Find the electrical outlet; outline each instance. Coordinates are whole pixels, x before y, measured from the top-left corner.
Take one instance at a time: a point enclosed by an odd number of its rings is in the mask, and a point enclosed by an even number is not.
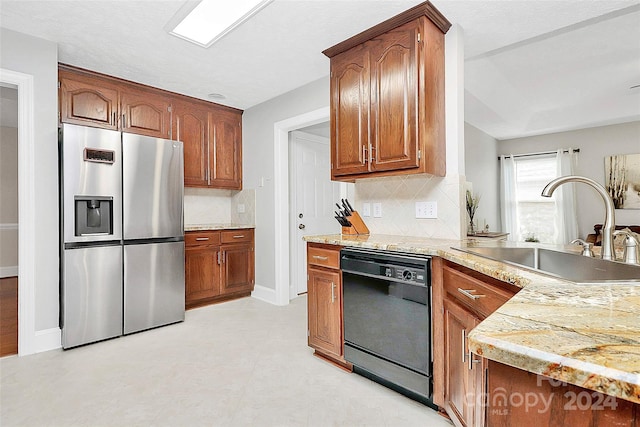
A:
[[[376,218],[380,218],[383,216],[382,213],[382,204],[380,203],[373,203],[373,217]]]
[[[416,214],[416,218],[423,219],[437,219],[437,202],[433,201],[428,201],[424,202],[415,202]]]
[[[362,216],[365,217],[370,217],[371,215],[371,204],[369,203],[363,203],[362,206]]]
[[[237,207],[237,213],[245,213],[245,205],[243,204],[238,204]]]

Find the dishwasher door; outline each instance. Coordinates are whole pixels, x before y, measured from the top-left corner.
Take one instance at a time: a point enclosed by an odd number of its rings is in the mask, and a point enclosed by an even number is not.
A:
[[[344,249],[341,253],[341,263],[343,287],[344,357],[354,365],[354,372],[359,373],[431,406],[431,370],[432,365],[431,332],[430,258],[410,255],[398,255],[367,250]]]

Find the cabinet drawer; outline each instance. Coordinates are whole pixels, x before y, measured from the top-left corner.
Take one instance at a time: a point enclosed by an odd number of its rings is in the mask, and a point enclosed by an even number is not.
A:
[[[483,318],[488,316],[512,297],[514,293],[484,282],[478,279],[448,266],[443,266],[443,278],[445,297],[456,300],[475,311]]]
[[[239,229],[237,230],[227,230],[221,232],[221,243],[230,243],[251,242],[253,239],[253,229]]]
[[[336,269],[340,269],[340,251],[338,250],[318,247],[312,246],[308,246],[307,257],[308,255],[308,264],[313,265]]]
[[[185,233],[185,246],[201,246],[220,245],[220,231],[199,231],[197,232],[189,232]]]

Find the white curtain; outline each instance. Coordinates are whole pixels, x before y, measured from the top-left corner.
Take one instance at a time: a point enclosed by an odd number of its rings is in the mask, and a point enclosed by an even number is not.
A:
[[[555,243],[560,244],[568,244],[578,237],[577,214],[576,202],[574,186],[571,182],[557,187],[556,212],[557,210],[555,229]],[[577,161],[577,156],[570,147],[569,149],[561,149],[557,151],[556,160],[557,177],[570,175],[574,175],[575,168]]]
[[[515,162],[512,155],[508,156],[500,156],[500,189],[501,213],[502,231],[509,233],[507,239],[510,241],[518,241],[520,237],[518,231],[517,210],[516,191]]]

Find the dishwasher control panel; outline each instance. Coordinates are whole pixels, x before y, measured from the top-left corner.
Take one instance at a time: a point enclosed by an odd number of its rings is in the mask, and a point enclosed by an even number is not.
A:
[[[408,282],[425,285],[426,281],[426,275],[424,269],[416,269],[407,267],[397,266],[385,266],[385,276],[406,282]]]

